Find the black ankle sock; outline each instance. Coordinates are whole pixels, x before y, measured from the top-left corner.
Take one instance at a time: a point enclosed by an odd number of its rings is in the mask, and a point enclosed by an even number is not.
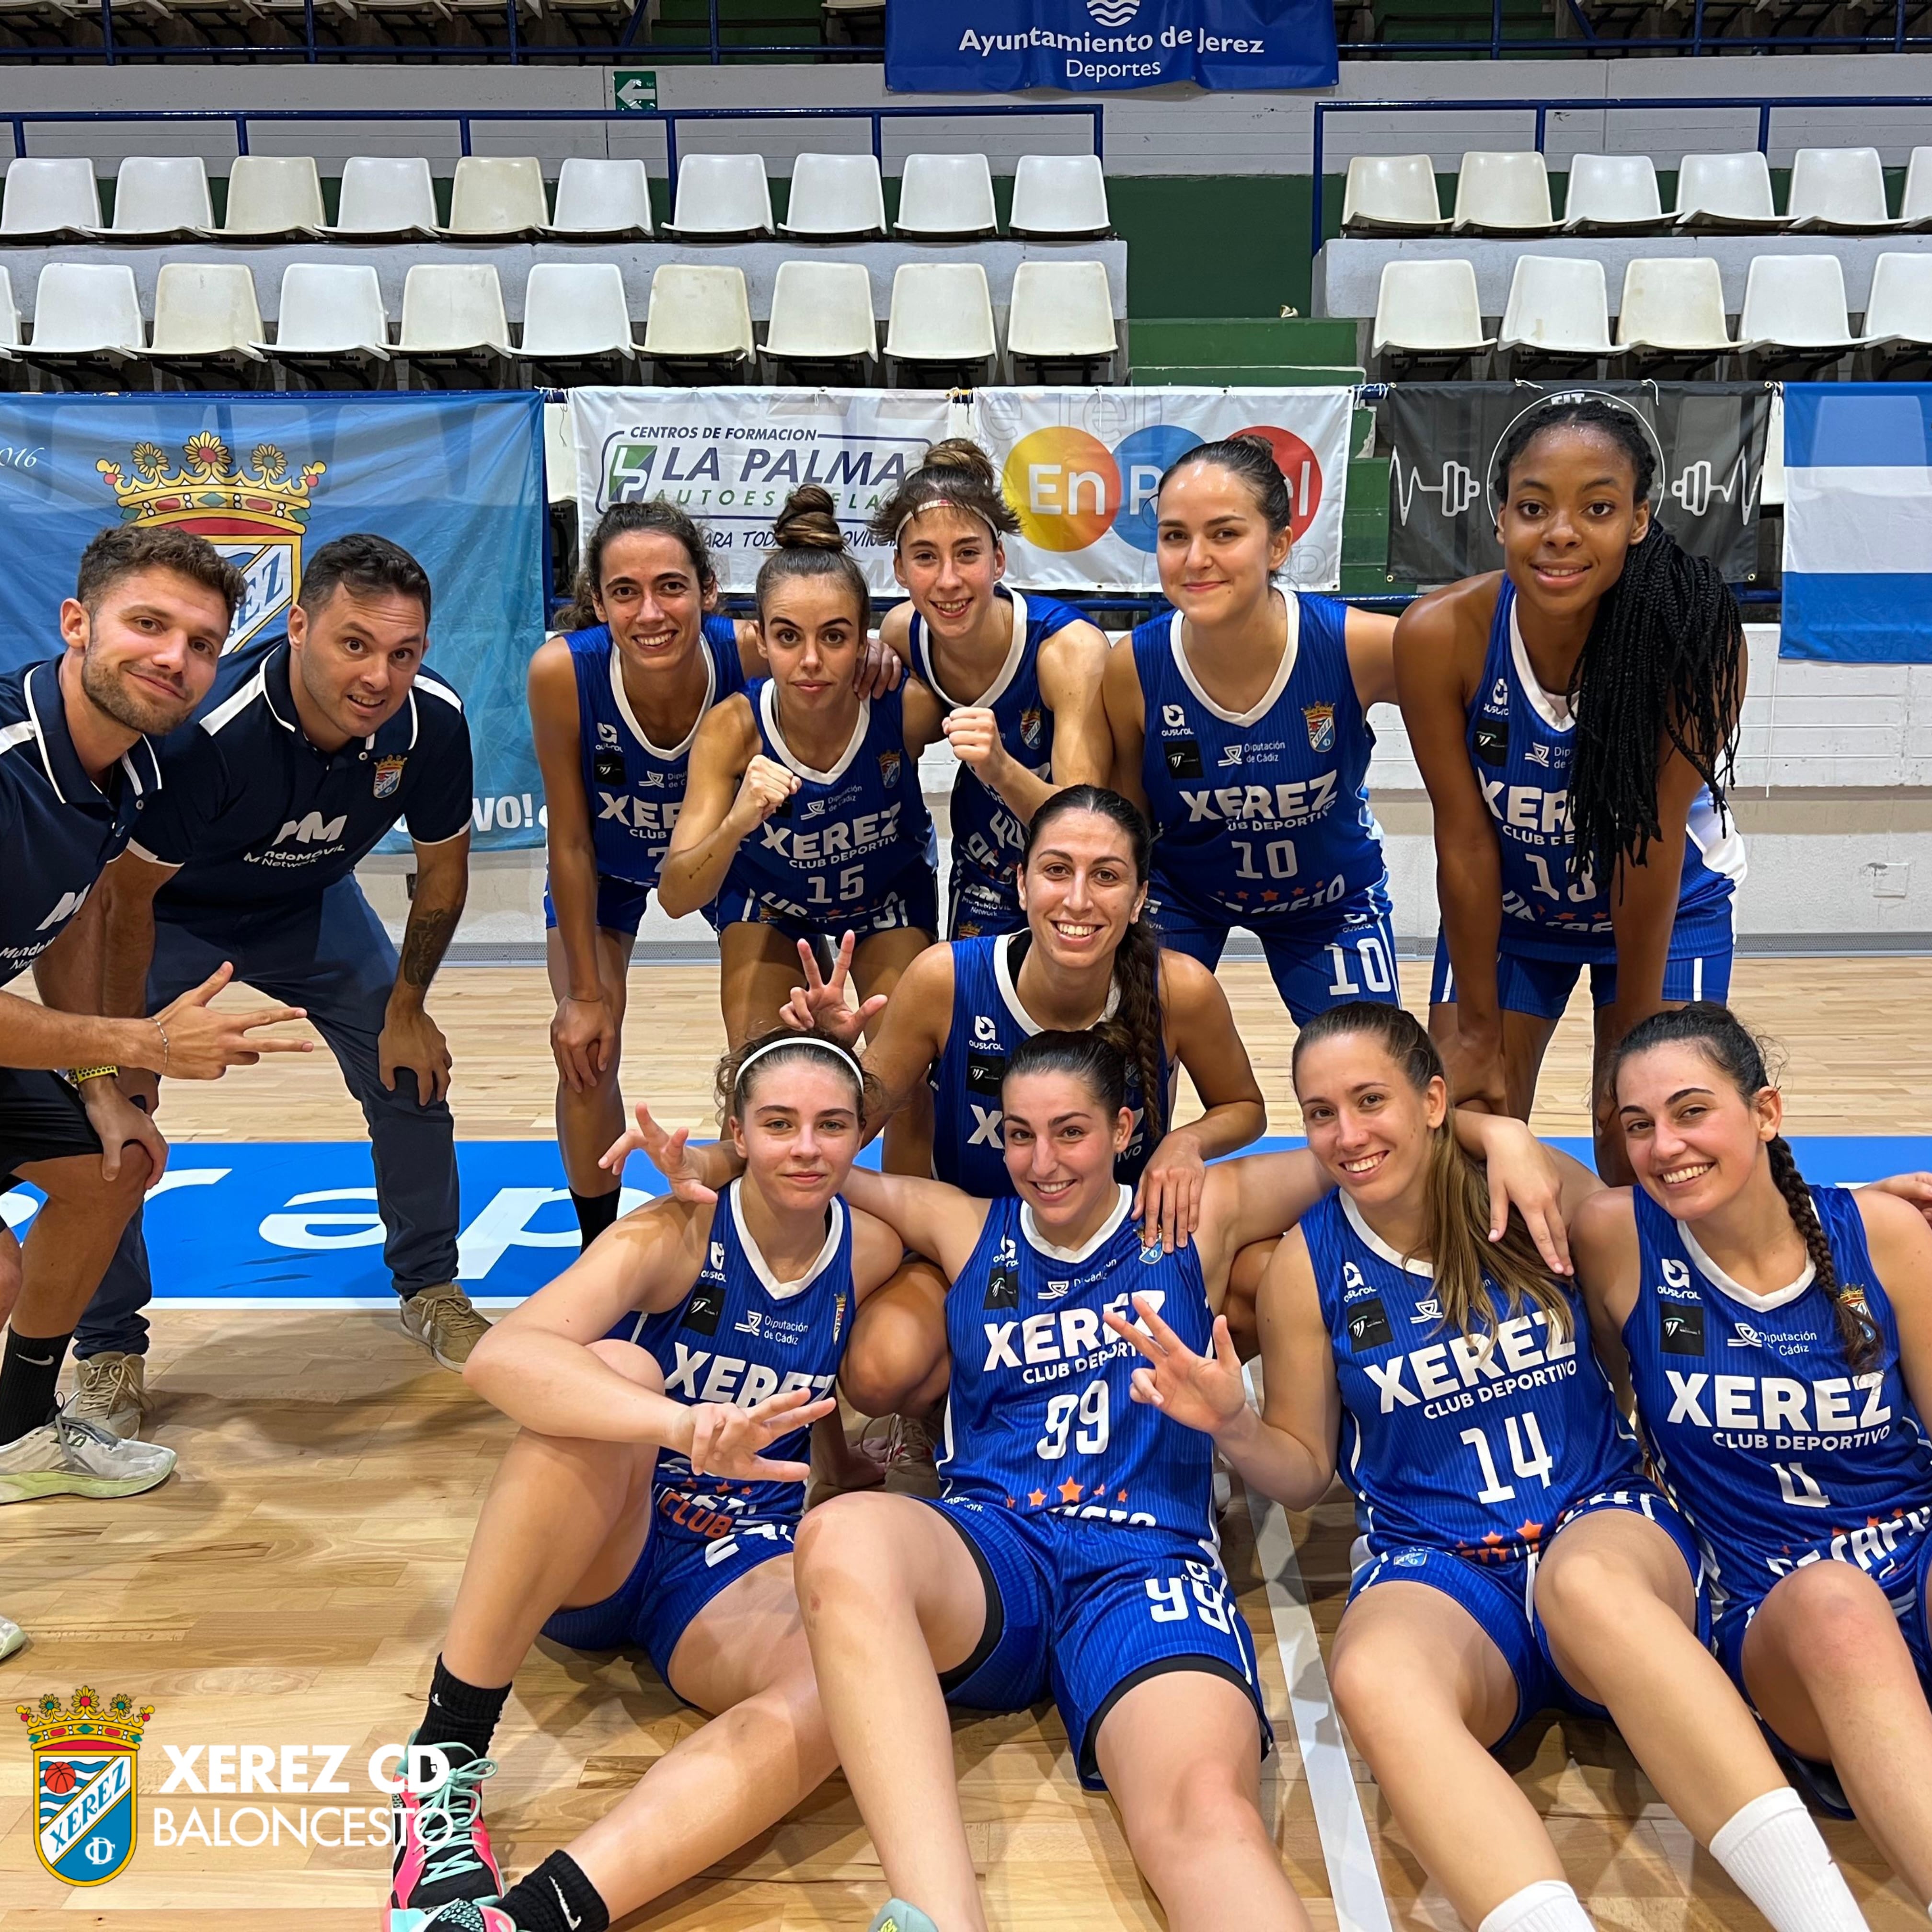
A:
[[[473,1686],[453,1676],[439,1655],[424,1718],[416,1734],[415,1742],[422,1745],[463,1744],[478,1757],[486,1755],[511,1688],[487,1688]]]
[[[500,1903],[520,1932],[606,1932],[610,1922],[607,1906],[589,1879],[566,1852],[557,1851],[505,1894]]]
[[[12,1442],[51,1420],[58,1406],[57,1382],[72,1338],[71,1332],[49,1337],[32,1337],[10,1329],[0,1365],[0,1444]]]
[[[613,1226],[619,1216],[622,1190],[614,1190],[606,1193],[589,1196],[580,1194],[572,1190],[570,1196],[580,1224],[582,1246],[586,1250],[598,1235]]]

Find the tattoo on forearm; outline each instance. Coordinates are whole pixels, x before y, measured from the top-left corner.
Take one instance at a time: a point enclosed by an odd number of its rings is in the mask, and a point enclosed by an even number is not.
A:
[[[430,982],[460,922],[460,908],[420,909],[412,910],[406,926],[400,956],[400,976],[404,983],[418,988],[426,988]]]

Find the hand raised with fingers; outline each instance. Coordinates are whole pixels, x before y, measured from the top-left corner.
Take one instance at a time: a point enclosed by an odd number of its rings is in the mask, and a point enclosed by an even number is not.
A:
[[[634,1108],[634,1124],[600,1157],[599,1166],[620,1177],[630,1154],[642,1150],[668,1182],[674,1198],[692,1205],[715,1203],[718,1198],[716,1190],[706,1185],[687,1151],[689,1130],[682,1127],[669,1133],[655,1120],[646,1106],[640,1102]]]
[[[764,1460],[762,1454],[775,1441],[830,1414],[836,1405],[830,1398],[810,1400],[808,1390],[795,1390],[774,1396],[747,1409],[725,1403],[700,1403],[689,1408],[691,1435],[686,1455],[694,1475],[711,1475],[736,1480],[806,1482],[810,1477],[809,1462]]]
[[[886,1005],[886,995],[877,995],[855,1008],[848,1003],[847,992],[856,935],[848,929],[842,937],[832,972],[828,979],[820,974],[814,949],[808,940],[799,940],[798,949],[806,979],[805,985],[794,987],[780,1016],[785,1023],[800,1030],[818,1030],[848,1046],[856,1046],[866,1024]]]
[[[1247,1402],[1240,1361],[1225,1316],[1214,1318],[1212,1355],[1195,1353],[1156,1313],[1146,1297],[1136,1296],[1135,1306],[1145,1328],[1128,1322],[1114,1310],[1102,1311],[1106,1323],[1118,1336],[1133,1343],[1146,1360],[1134,1371],[1131,1386],[1134,1400],[1159,1407],[1174,1421],[1214,1436],[1241,1414]]]
[[[1491,1208],[1490,1241],[1502,1240],[1512,1208],[1520,1215],[1546,1265],[1556,1275],[1568,1277],[1573,1274],[1560,1179],[1547,1153],[1526,1125],[1520,1133],[1492,1132],[1486,1165]]]
[[[1142,1177],[1132,1208],[1133,1216],[1142,1222],[1144,1245],[1160,1244],[1168,1253],[1184,1248],[1198,1227],[1207,1168],[1192,1136],[1183,1132],[1166,1136],[1156,1148]]]
[[[210,978],[161,1010],[147,1025],[154,1033],[158,1064],[147,1070],[171,1078],[218,1079],[232,1066],[254,1066],[264,1054],[313,1052],[313,1041],[259,1036],[259,1029],[306,1017],[305,1010],[281,1004],[243,1010],[214,1010],[209,1003],[233,979],[233,966],[226,962]]]

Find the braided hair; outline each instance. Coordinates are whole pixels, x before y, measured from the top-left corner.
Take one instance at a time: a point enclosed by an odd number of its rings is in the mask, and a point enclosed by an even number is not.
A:
[[[1714,1002],[1698,1002],[1654,1014],[1632,1028],[1612,1052],[1610,1070],[1612,1084],[1626,1060],[1666,1044],[1690,1044],[1728,1078],[1748,1104],[1775,1081],[1767,1060],[1767,1048],[1727,1007]],[[1771,1175],[1804,1245],[1818,1286],[1832,1299],[1838,1330],[1854,1371],[1867,1370],[1879,1361],[1881,1339],[1858,1288],[1839,1280],[1828,1239],[1790,1144],[1781,1134],[1773,1137],[1766,1147]]]
[[[1732,775],[1744,686],[1744,645],[1740,611],[1716,567],[1683,550],[1654,515],[1642,540],[1629,548],[1619,576],[1600,598],[1567,692],[1576,722],[1568,803],[1574,832],[1570,865],[1607,883],[1623,859],[1642,863],[1650,842],[1662,836],[1657,793],[1666,740],[1694,769],[1724,812],[1725,785]],[[1498,500],[1506,500],[1510,470],[1539,436],[1572,427],[1599,431],[1619,447],[1633,467],[1636,501],[1646,501],[1656,479],[1657,459],[1640,418],[1631,408],[1599,394],[1555,397],[1524,412],[1498,444],[1493,460],[1493,484]]]
[[[1159,993],[1160,943],[1151,922],[1144,914],[1130,924],[1114,958],[1112,980],[1116,995],[1112,1010],[1092,1028],[1139,1073],[1149,1146],[1163,1132],[1166,1095],[1161,1090],[1160,1068],[1163,1028]],[[1029,865],[1046,826],[1068,812],[1085,812],[1108,819],[1126,835],[1138,886],[1145,886],[1150,875],[1153,833],[1144,816],[1130,800],[1105,787],[1082,784],[1056,792],[1036,812],[1028,826],[1022,861],[1022,872]]]

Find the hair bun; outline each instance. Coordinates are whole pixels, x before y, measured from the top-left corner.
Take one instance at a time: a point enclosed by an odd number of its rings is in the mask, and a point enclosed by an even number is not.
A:
[[[989,455],[975,442],[966,438],[949,438],[930,446],[920,466],[928,470],[943,470],[968,476],[988,489],[997,488],[997,474]]]
[[[834,499],[823,486],[809,483],[791,492],[773,524],[773,536],[778,548],[842,551],[847,547],[837,519]]]

